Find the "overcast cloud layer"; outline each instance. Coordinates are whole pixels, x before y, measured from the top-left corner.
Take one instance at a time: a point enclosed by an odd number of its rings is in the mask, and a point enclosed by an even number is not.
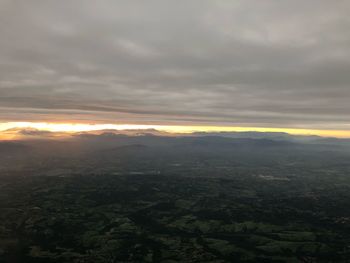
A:
[[[277,1],[261,0],[222,1],[190,0],[170,1],[66,0],[0,0],[0,121],[36,121],[73,120],[110,123],[199,124],[246,126],[322,128],[329,129],[350,129],[350,1],[294,0]]]

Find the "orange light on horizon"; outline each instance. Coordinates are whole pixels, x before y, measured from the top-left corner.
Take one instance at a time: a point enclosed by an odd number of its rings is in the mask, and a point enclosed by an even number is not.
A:
[[[71,133],[95,131],[110,130],[139,130],[154,129],[165,132],[172,133],[181,133],[204,132],[246,132],[250,131],[261,132],[283,132],[295,135],[315,135],[327,137],[350,138],[350,130],[332,130],[310,129],[284,128],[253,127],[216,126],[197,126],[193,125],[189,126],[183,125],[153,125],[131,124],[95,124],[73,123],[60,123],[38,122],[7,122],[3,123],[0,123],[0,140],[13,138],[14,134],[11,134],[11,130],[32,129],[43,131],[58,132],[71,134]]]

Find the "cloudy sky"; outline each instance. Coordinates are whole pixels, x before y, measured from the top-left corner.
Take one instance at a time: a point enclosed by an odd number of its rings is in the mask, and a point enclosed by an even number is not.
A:
[[[21,121],[115,123],[178,125],[194,125],[268,127],[279,127],[350,130],[350,1],[298,0],[243,0],[239,1],[211,0],[162,0],[156,1],[54,0],[0,0],[0,122]]]

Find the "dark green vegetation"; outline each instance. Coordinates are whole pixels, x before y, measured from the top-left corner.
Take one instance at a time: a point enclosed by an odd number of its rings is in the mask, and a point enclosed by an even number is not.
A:
[[[0,190],[0,262],[336,262],[350,262],[350,156],[347,146],[324,144],[299,143],[261,139],[238,139],[213,137],[182,138],[105,136],[90,138],[80,138],[70,142],[28,142],[3,144],[1,173]]]

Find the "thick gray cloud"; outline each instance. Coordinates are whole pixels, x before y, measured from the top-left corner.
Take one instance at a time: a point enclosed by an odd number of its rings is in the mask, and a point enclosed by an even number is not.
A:
[[[350,129],[350,95],[350,1],[308,0],[279,1],[271,0],[212,1],[200,0],[167,1],[99,0],[52,1],[48,0],[0,0],[0,121],[28,120],[32,121],[55,120],[125,123],[184,124],[320,128],[331,129]]]

